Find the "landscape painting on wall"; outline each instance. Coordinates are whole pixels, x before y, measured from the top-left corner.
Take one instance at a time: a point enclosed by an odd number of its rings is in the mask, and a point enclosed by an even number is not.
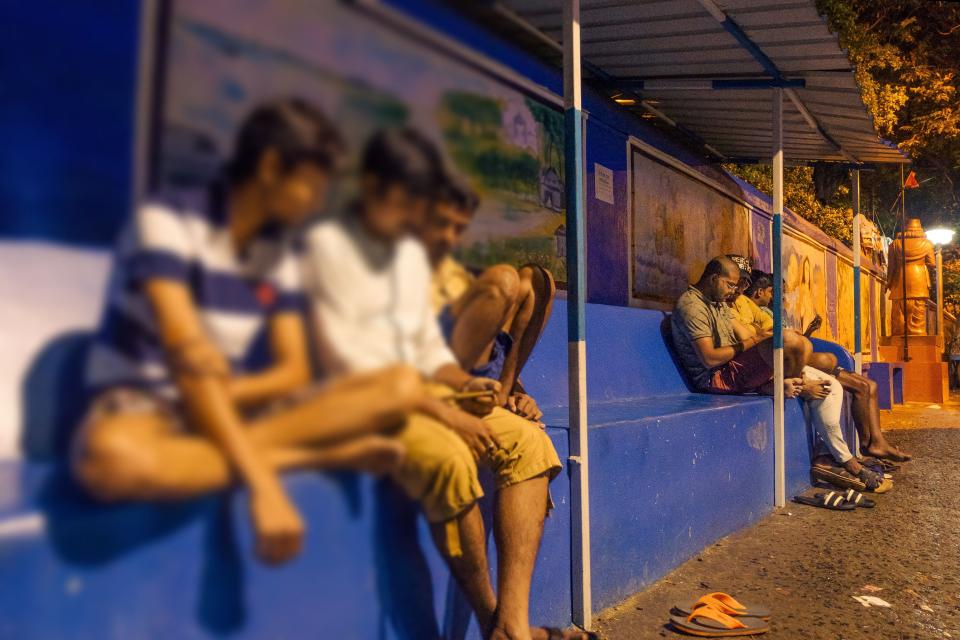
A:
[[[638,148],[632,152],[632,239],[633,299],[645,307],[671,309],[675,300],[700,274],[711,257],[728,253],[751,255],[751,214],[745,206],[702,183],[645,155]]]
[[[331,0],[244,0],[241,12],[231,0],[177,1],[173,3],[162,109],[159,163],[156,172],[160,190],[188,193],[212,179],[229,153],[238,123],[258,102],[294,95],[308,99],[323,109],[342,131],[350,147],[342,176],[335,184],[327,211],[339,211],[356,195],[356,169],[364,141],[378,128],[405,125],[413,126],[435,141],[450,164],[471,181],[482,197],[481,208],[466,234],[460,257],[476,268],[503,261],[517,265],[534,261],[551,269],[560,281],[566,280],[562,238],[564,216],[563,117],[561,111],[369,19],[344,3]]]

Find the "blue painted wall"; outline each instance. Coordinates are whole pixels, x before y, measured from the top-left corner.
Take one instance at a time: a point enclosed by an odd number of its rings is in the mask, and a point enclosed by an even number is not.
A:
[[[117,226],[127,212],[130,191],[134,85],[137,56],[138,3],[133,0],[107,0],[91,3],[62,0],[39,0],[35,2],[0,2],[0,207],[0,237],[39,238],[84,245],[103,245],[111,243]]]

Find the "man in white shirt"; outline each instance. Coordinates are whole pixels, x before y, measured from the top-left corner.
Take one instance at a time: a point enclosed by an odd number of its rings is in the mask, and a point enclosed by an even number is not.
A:
[[[328,363],[348,371],[367,371],[401,363],[416,367],[428,382],[429,394],[396,436],[408,453],[393,477],[411,497],[420,502],[436,541],[462,591],[473,607],[485,638],[527,640],[547,637],[547,630],[529,628],[528,611],[530,583],[549,500],[548,483],[562,468],[549,437],[537,425],[503,409],[494,398],[502,391],[498,381],[470,375],[461,368],[446,345],[430,303],[431,268],[423,247],[406,232],[424,216],[443,166],[431,143],[411,129],[375,134],[364,151],[360,201],[341,218],[320,222],[306,233],[305,280]],[[494,593],[487,564],[484,525],[476,502],[483,494],[477,475],[478,464],[492,469],[498,493],[494,526],[498,552],[498,594]],[[474,395],[453,401],[452,394]]]

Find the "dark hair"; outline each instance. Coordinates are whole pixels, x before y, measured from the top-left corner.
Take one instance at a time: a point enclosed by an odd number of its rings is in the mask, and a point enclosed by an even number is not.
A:
[[[719,276],[725,275],[731,271],[737,271],[739,275],[739,268],[731,259],[725,256],[717,256],[710,260],[705,267],[700,279],[702,283],[714,275]]]
[[[756,272],[752,279],[751,285],[746,289],[745,294],[749,297],[753,297],[758,292],[773,286],[772,276],[761,272]]]
[[[331,169],[345,149],[345,144],[339,132],[319,109],[299,98],[286,98],[263,104],[255,108],[242,123],[236,138],[233,156],[226,166],[226,177],[231,184],[243,183],[253,177],[264,152],[272,148],[278,153],[283,171],[289,171],[300,162],[309,162],[323,169]]]
[[[475,213],[480,203],[479,196],[469,183],[463,176],[446,171],[436,189],[435,201],[451,205],[457,209],[471,214]]]
[[[394,185],[401,186],[414,195],[433,198],[442,179],[442,159],[436,147],[422,134],[412,128],[402,128],[377,131],[366,144],[361,161],[361,173],[377,178],[379,190],[383,191]]]

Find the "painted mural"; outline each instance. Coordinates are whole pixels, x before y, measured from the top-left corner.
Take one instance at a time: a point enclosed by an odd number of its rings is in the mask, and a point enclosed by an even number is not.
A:
[[[821,319],[821,327],[811,335],[815,337],[830,338],[827,323],[825,260],[823,250],[791,235],[784,234],[783,244],[784,301],[785,326],[803,332],[818,315]]]
[[[752,225],[752,253],[754,268],[769,273],[773,271],[772,262],[772,225],[769,218],[757,211],[753,211],[751,215]]]
[[[825,326],[828,337],[831,341],[837,341],[838,333],[838,297],[837,293],[838,289],[837,272],[837,256],[831,252],[825,252],[825,258],[826,296],[826,309]]]
[[[861,301],[860,305],[861,311],[861,347],[863,351],[869,352],[872,338],[870,318],[872,306],[871,295],[871,279],[868,274],[861,272],[860,276],[861,278],[860,293]]]
[[[853,272],[852,265],[844,260],[837,260],[837,283],[838,331],[837,342],[852,352],[855,342],[853,299],[854,301]]]
[[[751,254],[751,217],[747,208],[710,187],[650,158],[638,150],[634,150],[632,168],[633,193],[632,226],[633,299],[640,306],[668,309],[693,280],[697,279],[711,257],[725,253]]]
[[[405,124],[418,128],[435,141],[451,164],[470,178],[482,196],[482,206],[467,233],[461,257],[473,267],[500,262],[538,262],[550,268],[560,280],[565,280],[565,264],[557,250],[563,215],[563,113],[370,20],[343,3],[332,0],[244,0],[240,11],[232,0],[181,1],[175,2],[171,24],[160,164],[161,188],[183,190],[209,181],[229,152],[235,126],[256,103],[280,96],[298,95],[317,103],[336,121],[347,139],[350,151],[344,178],[335,185],[327,211],[341,208],[356,192],[355,167],[364,141],[377,128]]]

